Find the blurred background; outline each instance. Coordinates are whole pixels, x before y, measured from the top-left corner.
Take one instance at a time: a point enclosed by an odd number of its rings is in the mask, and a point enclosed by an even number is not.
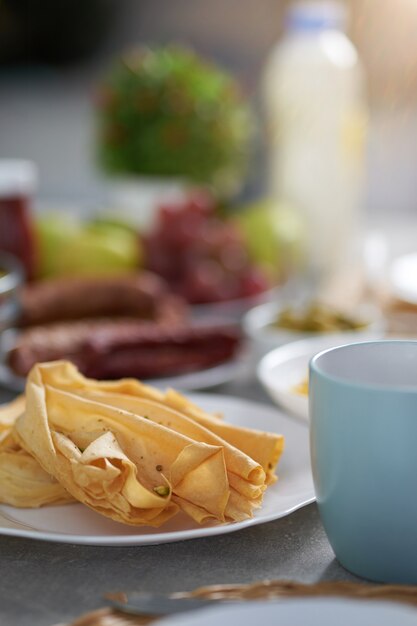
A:
[[[113,58],[133,44],[141,43],[162,45],[173,42],[185,43],[216,62],[237,76],[251,99],[258,104],[261,72],[269,54],[283,32],[283,14],[290,3],[279,0],[235,0],[206,2],[202,0],[65,0],[46,0],[34,3],[27,0],[4,0],[0,6],[0,157],[21,157],[34,159],[40,170],[40,197],[95,202],[106,197],[103,182],[94,159],[94,99],[97,82],[107,70]],[[349,32],[359,51],[366,73],[371,116],[370,120],[365,207],[370,212],[414,213],[417,181],[415,169],[417,162],[417,6],[414,0],[349,0],[350,14]],[[251,180],[250,192],[259,189],[261,174],[258,170],[258,180]]]
[[[0,5],[0,251],[14,254],[23,264],[26,282],[17,299],[20,318],[6,314],[0,326],[31,325],[36,328],[3,353],[12,355],[14,372],[24,377],[34,362],[68,356],[98,377],[97,370],[82,361],[89,350],[101,368],[104,335],[109,356],[119,345],[122,366],[110,375],[150,375],[147,343],[148,323],[154,323],[154,342],[162,347],[160,375],[204,368],[201,358],[211,345],[211,365],[235,356],[243,334],[251,335],[246,316],[259,305],[273,306],[254,313],[256,323],[270,332],[271,325],[304,332],[372,328],[372,318],[347,320],[340,313],[327,315],[326,305],[345,312],[370,303],[392,332],[417,332],[417,4],[415,0],[145,0],[1,0]],[[194,320],[213,322],[216,317],[233,322],[233,331],[195,328]],[[102,279],[117,277],[101,300]],[[87,326],[53,327],[48,325],[87,320]],[[62,277],[77,279],[63,296]],[[306,317],[289,314],[287,304],[295,310],[305,305]],[[0,259],[0,279],[9,272],[8,262]],[[177,303],[166,317],[166,295]],[[78,336],[78,356],[74,354],[74,336]],[[393,322],[396,312],[407,322]],[[180,358],[170,358],[181,344]],[[53,281],[44,292],[42,280]]]
[[[142,234],[154,229],[156,212],[166,200],[175,203],[189,184],[210,193],[216,216],[236,218],[254,264],[268,265],[266,278],[251,273],[244,288],[218,290],[218,300],[253,294],[302,270],[313,282],[344,265],[352,267],[364,256],[368,275],[386,258],[387,238],[375,237],[366,250],[362,244],[365,230],[392,221],[413,223],[417,192],[417,6],[414,0],[260,0],[256,4],[248,0],[175,0],[45,0],[36,4],[27,0],[3,0],[0,4],[0,159],[26,159],[34,163],[37,173],[30,192],[36,206],[84,216],[126,220]],[[139,251],[139,264],[170,278],[169,261],[155,252],[169,226],[160,224],[149,248],[146,241]],[[41,257],[50,244],[50,221],[41,232]],[[230,229],[217,237],[217,247],[228,247],[235,236]],[[55,271],[50,267],[29,268],[29,275],[45,276]],[[8,235],[3,221],[3,248],[7,249]],[[130,259],[130,266],[138,262],[138,251]],[[200,292],[193,300],[211,300]]]

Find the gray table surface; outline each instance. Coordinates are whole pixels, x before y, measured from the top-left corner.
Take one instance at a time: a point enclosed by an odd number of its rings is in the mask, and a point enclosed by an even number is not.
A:
[[[225,535],[153,546],[101,547],[51,543],[11,537],[0,536],[0,626],[51,626],[58,623],[68,623],[84,612],[105,605],[103,593],[116,590],[169,591],[190,590],[202,585],[222,583],[246,583],[269,579],[287,579],[305,582],[316,582],[322,580],[358,580],[339,565],[325,535],[315,503],[311,504],[281,519]],[[271,404],[266,395],[252,377],[246,375],[213,391]],[[0,389],[0,401],[5,401],[13,396],[9,393]]]

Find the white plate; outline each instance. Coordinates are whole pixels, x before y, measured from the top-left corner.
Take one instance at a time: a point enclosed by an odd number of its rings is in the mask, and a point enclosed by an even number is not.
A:
[[[244,366],[245,356],[244,351],[231,360],[210,368],[172,377],[148,380],[144,381],[148,384],[163,389],[171,387],[185,391],[195,391],[209,389],[226,383],[236,379]]]
[[[254,513],[254,518],[240,522],[213,526],[198,526],[187,517],[178,515],[159,529],[133,527],[114,522],[98,514],[81,504],[74,504],[36,509],[20,509],[0,504],[0,534],[19,536],[57,542],[98,545],[134,545],[157,544],[195,538],[224,534],[280,518],[315,500],[310,465],[308,430],[303,424],[298,424],[276,409],[237,398],[219,395],[194,394],[189,397],[208,411],[222,411],[229,423],[281,433],[285,436],[285,451],[278,467],[279,481],[267,489],[262,508]]]
[[[222,623],[231,626],[253,626],[253,624],[266,624],[284,626],[340,626],[369,626],[375,624],[379,626],[391,626],[396,623],[405,626],[414,626],[417,622],[417,612],[415,608],[398,603],[383,601],[372,601],[349,599],[319,598],[299,598],[295,599],[282,599],[278,601],[261,601],[247,603],[225,604],[190,613],[174,616],[160,620],[154,623],[163,626],[217,626]]]
[[[389,270],[389,285],[391,294],[399,299],[413,304],[417,304],[417,253],[407,254],[394,260]]]
[[[207,319],[211,321],[217,318],[222,321],[240,321],[244,314],[252,308],[277,299],[281,291],[282,287],[274,287],[251,297],[239,298],[232,300],[209,303],[206,304],[192,305],[191,310],[193,318],[198,321]]]
[[[316,354],[323,350],[342,345],[377,338],[374,333],[367,334],[353,332],[322,336],[288,343],[271,351],[261,359],[257,369],[257,375],[259,380],[272,399],[282,408],[291,414],[304,420],[308,421],[308,396],[296,392],[294,388],[308,378],[308,368],[310,359]]]
[[[231,381],[238,377],[240,370],[243,366],[244,358],[244,350],[241,350],[234,358],[216,366],[181,375],[155,379],[149,379],[145,381],[147,384],[161,388],[166,388],[171,387],[185,391],[195,391],[209,389]],[[24,391],[25,383],[25,379],[13,373],[6,361],[8,352],[13,348],[17,332],[13,329],[9,329],[0,334],[0,385],[19,393]]]

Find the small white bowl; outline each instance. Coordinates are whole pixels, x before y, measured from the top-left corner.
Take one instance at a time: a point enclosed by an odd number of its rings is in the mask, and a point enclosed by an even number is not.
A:
[[[358,311],[351,315],[367,322],[366,326],[353,330],[329,332],[306,332],[274,327],[273,322],[286,305],[275,302],[269,302],[253,308],[243,317],[242,324],[245,334],[251,339],[255,353],[259,358],[272,349],[288,343],[304,339],[335,336],[341,334],[355,334],[358,341],[364,336],[380,336],[384,331],[386,325],[381,314],[373,307],[364,306],[358,307]]]
[[[290,414],[308,422],[308,395],[297,392],[295,387],[308,379],[308,367],[310,359],[316,354],[326,349],[360,341],[378,338],[376,334],[372,333],[367,334],[363,333],[359,336],[357,331],[335,334],[329,334],[288,343],[271,351],[262,358],[257,369],[257,376],[262,385],[274,402]]]

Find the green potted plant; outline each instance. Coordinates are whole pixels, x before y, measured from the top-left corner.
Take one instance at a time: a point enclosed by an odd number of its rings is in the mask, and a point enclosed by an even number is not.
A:
[[[137,48],[117,59],[100,85],[97,108],[98,120],[98,158],[100,165],[112,181],[113,189],[119,189],[119,199],[134,212],[136,221],[144,220],[151,204],[165,195],[178,194],[189,184],[207,186],[219,196],[224,197],[237,190],[243,179],[248,160],[251,138],[254,125],[250,107],[243,97],[238,82],[230,75],[189,49],[177,46],[160,48]]]

